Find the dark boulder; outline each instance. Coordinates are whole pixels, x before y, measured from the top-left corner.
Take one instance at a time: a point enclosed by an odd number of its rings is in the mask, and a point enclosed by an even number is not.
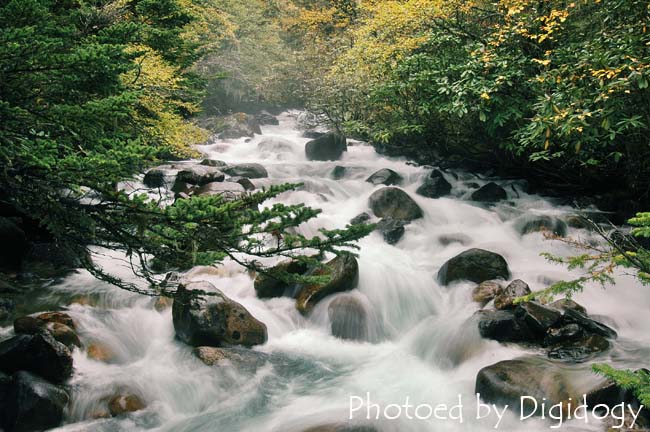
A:
[[[293,297],[292,285],[288,284],[278,276],[278,273],[285,273],[297,275],[301,275],[307,272],[309,268],[306,263],[296,260],[287,260],[267,270],[267,274],[260,273],[255,277],[254,286],[256,293],[259,298],[272,298],[286,296]]]
[[[71,352],[65,345],[57,341],[48,332],[42,332],[32,335],[19,335],[4,341],[0,342],[0,370],[10,374],[20,370],[25,370],[36,374],[52,382],[60,383],[71,377],[73,369],[73,361]]]
[[[152,168],[145,173],[143,180],[144,185],[151,188],[157,188],[165,186],[166,182],[166,172],[162,169],[156,168]]]
[[[72,349],[74,346],[81,347],[81,343],[78,336],[74,330],[67,325],[56,322],[49,322],[30,316],[26,316],[15,319],[14,322],[14,330],[16,334],[22,334],[33,335],[42,332],[47,332],[54,337],[54,339]]]
[[[344,166],[338,165],[333,168],[331,173],[331,177],[335,180],[340,180],[347,177],[355,176],[355,177],[365,172],[365,168],[361,167],[353,166]]]
[[[262,111],[254,115],[255,120],[261,125],[279,125],[280,123],[278,119],[267,111]]]
[[[530,233],[539,232],[548,232],[564,238],[567,234],[568,228],[566,223],[560,219],[544,215],[539,216],[526,216],[520,219],[515,223],[515,227],[522,236]]]
[[[265,325],[253,317],[243,306],[227,297],[208,282],[190,282],[179,285],[172,308],[173,322],[177,337],[185,343],[195,346],[227,346],[240,345],[248,347],[265,343],[267,339],[267,329]],[[206,295],[205,298],[199,297],[193,291],[212,293],[214,295]]]
[[[62,389],[28,372],[20,371],[14,375],[6,397],[6,402],[0,408],[0,414],[3,418],[4,427],[7,432],[27,432],[48,430],[59,426],[64,418],[64,412],[69,400],[69,395]]]
[[[446,246],[454,243],[458,243],[462,245],[468,245],[473,241],[470,237],[464,234],[460,233],[456,233],[452,234],[445,234],[441,235],[438,239],[441,245]]]
[[[238,348],[221,348],[202,346],[194,349],[193,354],[208,366],[231,366],[241,371],[254,371],[265,364],[269,358],[268,354],[248,349]]]
[[[243,177],[251,179],[267,178],[268,174],[267,170],[260,164],[254,163],[246,163],[242,164],[232,165],[221,169],[226,173],[231,176],[238,177]]]
[[[553,307],[564,312],[568,309],[574,310],[584,315],[587,315],[587,310],[581,305],[570,299],[564,298],[565,299],[560,299],[553,302],[548,306]]]
[[[256,189],[256,187],[252,181],[248,178],[244,177],[231,177],[226,179],[226,182],[238,183],[240,185],[247,191],[251,191]]]
[[[598,354],[608,351],[611,346],[610,342],[605,338],[597,334],[591,334],[580,339],[571,341],[563,341],[549,350],[548,357],[556,360],[560,360],[564,362],[575,363],[583,362]]]
[[[367,223],[370,221],[371,217],[368,213],[364,212],[356,216],[352,219],[351,218],[350,223],[351,225],[355,225]]]
[[[178,172],[174,185],[183,183],[200,186],[214,182],[221,182],[225,179],[225,175],[219,168],[202,165],[196,165],[184,169]]]
[[[352,295],[344,295],[338,297],[331,302],[328,308],[328,313],[331,325],[332,334],[336,337],[349,340],[366,340],[368,336],[368,315],[362,302]]]
[[[443,285],[447,285],[453,282],[463,280],[468,280],[479,284],[483,281],[497,279],[508,279],[510,275],[508,264],[502,256],[495,253],[481,249],[474,248],[466,251],[448,260],[441,268],[438,274],[438,280]]]
[[[374,192],[369,198],[369,206],[377,217],[384,218],[390,218],[397,220],[409,222],[423,217],[423,212],[416,202],[405,192],[399,188],[391,187],[386,187]]]
[[[521,322],[525,322],[527,327],[536,333],[540,339],[559,321],[562,315],[560,312],[555,309],[547,307],[536,302],[525,302],[515,307],[515,317]]]
[[[67,326],[72,329],[76,329],[76,326],[71,316],[64,312],[58,312],[46,312],[38,314],[36,318],[47,323],[59,323]]]
[[[339,160],[344,152],[347,151],[347,140],[343,135],[336,133],[330,132],[318,138],[308,142],[305,147],[306,156],[308,160],[323,161],[328,161]]]
[[[340,292],[349,291],[355,288],[358,284],[359,272],[358,263],[355,257],[349,254],[345,254],[336,257],[308,274],[312,276],[329,276],[329,281],[323,284],[314,284],[301,286],[298,291],[296,297],[296,304],[298,311],[305,315],[309,313],[319,301],[328,296]]]
[[[505,190],[500,186],[493,182],[490,182],[472,193],[471,198],[474,201],[489,203],[494,203],[503,200],[507,198],[507,194]]]
[[[378,171],[374,173],[366,179],[366,182],[372,183],[374,185],[384,185],[388,186],[393,185],[399,185],[403,180],[402,176],[396,172],[390,169],[385,168]]]
[[[515,301],[517,298],[525,296],[531,293],[529,286],[524,281],[517,279],[507,285],[507,287],[498,294],[495,298],[494,304],[496,309],[511,309],[515,307]]]
[[[444,177],[439,171],[434,171],[434,175],[433,175],[426,179],[422,185],[416,190],[416,193],[422,196],[434,199],[449,195],[451,192],[452,186]]]
[[[399,242],[400,239],[404,236],[405,232],[405,228],[406,222],[399,220],[395,220],[391,218],[383,218],[377,225],[377,229],[382,235],[386,243],[393,245]]]
[[[205,166],[214,167],[218,168],[227,166],[227,163],[223,161],[219,160],[211,159],[203,159],[200,163],[200,165]]]
[[[543,346],[553,346],[568,342],[571,342],[582,339],[586,336],[584,329],[577,324],[571,323],[559,327],[548,329],[548,330],[543,341]]]
[[[484,338],[494,340],[499,342],[530,343],[537,341],[539,336],[533,329],[529,327],[525,320],[519,319],[512,310],[497,311],[493,310],[481,310],[476,313],[478,320],[478,326],[480,335]]]
[[[604,324],[600,323],[573,309],[566,309],[562,318],[562,322],[564,325],[573,323],[578,325],[586,331],[587,333],[596,334],[606,338],[613,339],[617,337],[617,332]]]

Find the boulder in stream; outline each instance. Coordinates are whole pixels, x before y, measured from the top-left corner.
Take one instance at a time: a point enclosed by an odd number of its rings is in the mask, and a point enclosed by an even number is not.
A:
[[[308,271],[308,264],[297,260],[286,260],[267,270],[267,274],[260,273],[255,277],[254,286],[256,293],[259,298],[272,298],[286,296],[293,296],[290,285],[273,274],[279,272],[297,275],[302,275]]]
[[[317,161],[330,161],[339,160],[344,152],[347,151],[347,139],[342,135],[337,133],[331,132],[320,137],[308,142],[305,147],[305,152],[308,160]]]
[[[359,271],[358,263],[355,257],[349,254],[345,254],[336,257],[310,273],[311,276],[329,276],[330,280],[322,284],[314,284],[301,286],[298,291],[296,297],[296,305],[298,310],[305,315],[309,313],[319,301],[328,296],[339,292],[350,291],[358,285]]]
[[[368,334],[368,315],[364,305],[358,298],[352,295],[342,295],[333,300],[328,307],[328,313],[331,325],[332,334],[336,337],[349,340],[367,340]]]
[[[479,303],[483,306],[485,305],[495,298],[504,289],[502,281],[496,280],[489,280],[481,282],[478,286],[473,289],[472,296],[473,301]]]
[[[245,137],[252,137],[256,134],[262,134],[259,122],[251,115],[243,113],[235,113],[235,114],[214,120],[208,118],[199,122],[199,125],[212,131],[219,130],[218,139],[237,139]]]
[[[17,334],[22,334],[33,335],[42,332],[47,332],[54,337],[54,339],[72,349],[74,346],[81,347],[81,342],[75,331],[67,325],[56,322],[49,322],[30,316],[26,316],[15,319],[14,321],[14,332]]]
[[[439,282],[443,285],[447,285],[453,282],[463,280],[468,280],[479,284],[485,280],[502,279],[507,280],[510,276],[510,271],[507,263],[501,255],[482,249],[474,248],[466,251],[448,260],[440,269],[438,275]]]
[[[261,164],[255,163],[246,163],[242,164],[231,165],[225,168],[221,168],[227,174],[234,177],[244,177],[250,179],[268,178],[268,174],[267,170]]]
[[[179,171],[176,177],[175,183],[181,184],[183,183],[200,186],[214,182],[221,182],[225,179],[225,175],[219,168],[203,165],[195,165],[183,169]]]
[[[157,168],[152,168],[145,173],[143,180],[144,185],[151,188],[156,188],[165,186],[165,180],[166,174],[165,170]]]
[[[384,218],[390,218],[401,221],[409,222],[416,219],[422,218],[424,215],[421,209],[415,201],[403,190],[395,187],[385,187],[374,192],[369,198],[369,206],[377,217]]]
[[[255,120],[261,125],[274,125],[276,126],[280,124],[279,119],[268,112],[264,110],[254,115]]]
[[[206,158],[201,161],[199,164],[203,166],[216,167],[218,168],[227,166],[227,163],[221,160],[212,159]]]
[[[2,422],[1,426],[8,432],[27,432],[48,430],[55,428],[61,424],[64,418],[64,412],[70,398],[66,391],[57,386],[50,383],[37,376],[25,371],[19,371],[13,375],[10,382],[5,382],[6,390],[5,399],[0,406],[0,418]]]
[[[391,218],[383,218],[377,225],[377,229],[382,235],[386,243],[393,245],[399,242],[405,233],[405,228],[406,222],[399,220],[395,220]]]
[[[172,308],[172,314],[175,331],[178,338],[189,345],[198,346],[215,346],[215,347],[240,345],[249,347],[267,342],[267,327],[255,318],[240,304],[230,299],[208,282],[190,282],[179,285]],[[200,297],[194,291],[209,293]]]
[[[375,185],[383,185],[387,186],[394,185],[399,185],[403,181],[403,177],[395,171],[390,169],[385,168],[379,170],[371,175],[366,181]]]
[[[108,408],[111,416],[115,417],[124,415],[142,410],[146,408],[145,402],[137,395],[130,393],[121,393],[113,396],[108,400]]]
[[[505,289],[498,293],[494,300],[494,304],[495,308],[500,310],[505,309],[511,309],[515,307],[515,301],[517,298],[525,296],[531,293],[529,286],[524,281],[517,279],[508,284]]]
[[[440,170],[434,170],[431,174],[416,191],[416,193],[422,196],[434,199],[449,195],[451,192],[452,186],[445,178]]]
[[[505,190],[500,186],[493,182],[490,182],[480,188],[471,194],[471,199],[474,201],[489,203],[494,203],[503,200],[507,198],[507,194]]]
[[[0,342],[0,370],[6,373],[13,373],[20,370],[29,371],[55,383],[61,383],[71,377],[73,369],[73,361],[71,352],[65,345],[59,342],[47,332],[41,332],[31,335],[18,335],[7,340]]]
[[[541,232],[547,232],[562,237],[566,237],[568,230],[567,224],[563,221],[561,219],[545,215],[532,215],[519,218],[515,223],[515,228],[522,236],[530,233]]]

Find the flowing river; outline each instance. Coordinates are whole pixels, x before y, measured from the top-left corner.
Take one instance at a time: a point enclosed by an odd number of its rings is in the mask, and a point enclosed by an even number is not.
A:
[[[368,144],[352,141],[340,162],[313,162],[305,159],[305,139],[296,122],[297,112],[282,113],[279,126],[263,126],[263,133],[250,140],[217,140],[199,148],[205,156],[230,163],[255,162],[265,166],[270,178],[253,181],[257,187],[286,182],[304,182],[304,188],[277,197],[285,203],[303,203],[323,211],[319,217],[301,227],[302,234],[315,235],[319,228],[342,228],[355,216],[368,210],[368,196],[379,187],[364,180],[380,168],[390,168],[405,177],[402,186],[424,211],[425,217],[408,225],[403,239],[391,246],[376,232],[359,242],[358,258],[360,271],[358,289],[351,292],[365,304],[369,319],[369,342],[347,341],[332,337],[327,309],[335,295],[320,302],[310,316],[302,317],[291,298],[257,299],[249,273],[231,261],[218,268],[195,268],[187,277],[209,281],[267,325],[269,341],[253,349],[270,354],[271,361],[255,371],[238,371],[230,367],[208,367],[192,355],[192,348],[175,339],[170,308],[159,313],[153,306],[154,300],[119,290],[98,281],[85,272],[76,272],[50,286],[32,305],[34,309],[65,302],[85,345],[97,341],[111,352],[111,362],[90,359],[82,349],[74,352],[75,374],[71,381],[72,400],[65,426],[59,431],[136,431],[143,430],[211,432],[263,431],[302,432],[308,428],[347,422],[351,396],[368,397],[377,404],[403,404],[408,396],[410,404],[457,404],[460,396],[466,413],[463,423],[452,419],[383,419],[369,422],[379,431],[494,431],[496,419],[476,420],[474,386],[477,373],[483,366],[524,355],[545,355],[535,349],[483,340],[471,318],[480,306],[471,299],[473,282],[439,287],[435,274],[448,259],[469,248],[476,247],[496,252],[507,259],[514,279],[524,279],[534,291],[577,274],[546,261],[539,253],[569,254],[573,252],[561,242],[545,240],[541,232],[521,236],[515,228],[516,220],[527,214],[566,216],[575,210],[523,191],[520,182],[494,180],[506,188],[509,198],[489,208],[468,200],[469,193],[489,180],[463,172],[445,173],[453,187],[451,196],[434,200],[416,195],[415,191],[432,169],[410,165],[406,160],[382,157]],[[614,287],[593,286],[575,298],[594,317],[616,329],[619,335],[614,348],[596,360],[639,368],[650,354],[650,292],[623,274]],[[126,417],[93,419],[106,397],[122,387],[141,395],[148,407]],[[103,267],[128,278],[131,270],[116,254],[97,255]],[[602,424],[567,421],[562,430],[602,430]],[[522,424],[514,413],[506,413],[499,430],[521,430]],[[260,140],[278,137],[293,144],[259,150]],[[550,422],[537,418],[524,423],[528,431],[549,430]],[[349,167],[346,177],[336,181],[330,174],[336,165]],[[568,373],[590,370],[590,363],[563,366]],[[569,235],[594,240],[590,231],[570,228]],[[462,241],[448,243],[449,236]],[[1,329],[6,336],[11,328]]]

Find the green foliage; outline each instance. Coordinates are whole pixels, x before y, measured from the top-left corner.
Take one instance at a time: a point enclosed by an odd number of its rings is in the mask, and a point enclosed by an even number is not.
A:
[[[91,245],[125,252],[135,272],[155,285],[158,281],[152,269],[186,269],[199,264],[214,265],[228,256],[251,268],[261,269],[254,257],[303,255],[312,251],[341,253],[370,231],[365,225],[337,231],[323,231],[313,239],[286,232],[317,216],[319,211],[298,205],[262,208],[263,202],[291,189],[291,185],[273,188],[231,201],[218,197],[199,197],[170,204],[159,202],[139,193],[128,194],[118,188],[118,183],[131,177],[163,155],[184,153],[192,143],[206,138],[202,132],[183,119],[196,111],[196,77],[185,72],[203,50],[201,42],[212,26],[195,22],[211,15],[204,10],[205,3],[176,0],[123,0],[94,2],[42,0],[11,0],[0,5],[0,126],[0,207],[37,223],[49,236],[48,240],[83,257]],[[148,294],[156,292],[123,282],[86,259],[83,263],[94,275],[129,290]]]
[[[600,364],[593,367],[594,371],[599,374],[611,379],[624,389],[633,390],[636,396],[642,404],[646,407],[650,406],[650,372],[646,370],[639,370],[635,371],[627,370],[619,370],[607,365]]]

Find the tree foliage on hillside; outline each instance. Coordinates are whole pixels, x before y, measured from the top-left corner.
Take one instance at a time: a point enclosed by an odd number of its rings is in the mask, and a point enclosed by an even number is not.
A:
[[[648,195],[637,173],[648,173],[648,135],[650,127],[650,5],[642,0],[581,0],[576,2],[517,0],[481,1],[397,0],[378,2],[369,0],[358,2],[354,22],[332,35],[323,31],[318,38],[309,34],[302,41],[316,51],[319,45],[334,53],[329,63],[308,66],[320,68],[319,79],[312,87],[312,107],[329,115],[333,122],[399,153],[459,155],[467,159],[522,167],[538,173],[552,183],[572,183],[587,188],[608,183],[598,179],[615,177],[617,185]],[[308,6],[303,14],[306,18],[329,8]]]

